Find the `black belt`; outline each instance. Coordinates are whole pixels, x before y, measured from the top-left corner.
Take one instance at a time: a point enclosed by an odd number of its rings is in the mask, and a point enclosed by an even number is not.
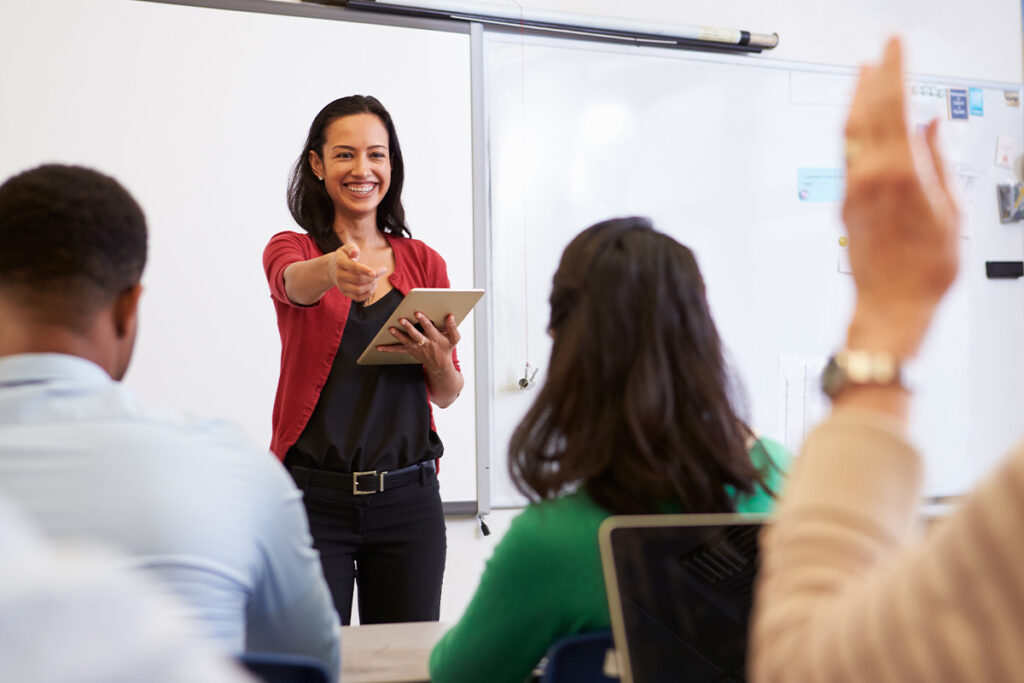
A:
[[[391,471],[367,471],[351,473],[344,473],[298,466],[292,466],[288,468],[298,487],[304,491],[312,487],[320,487],[351,491],[353,495],[369,495],[415,483],[423,480],[427,473],[435,473],[435,464],[433,459]]]

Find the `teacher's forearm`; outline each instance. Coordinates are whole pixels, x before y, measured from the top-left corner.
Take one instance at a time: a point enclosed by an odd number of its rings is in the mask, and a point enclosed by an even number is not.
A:
[[[441,408],[446,408],[453,403],[462,391],[464,384],[464,379],[462,375],[452,364],[445,369],[435,373],[427,371],[427,383],[431,402]]]
[[[321,299],[325,293],[335,286],[330,276],[330,265],[331,253],[323,256],[290,264],[284,271],[283,275],[286,294],[291,301],[300,305],[312,305]]]

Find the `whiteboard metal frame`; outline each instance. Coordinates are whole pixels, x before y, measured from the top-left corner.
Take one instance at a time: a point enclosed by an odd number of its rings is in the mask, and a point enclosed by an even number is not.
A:
[[[475,286],[489,291],[492,285],[489,174],[489,165],[486,122],[487,118],[483,55],[484,29],[483,24],[473,23],[470,32],[471,82],[473,179],[474,273]],[[477,509],[474,514],[481,515],[491,512],[491,455],[493,448],[493,403],[490,399],[493,392],[493,346],[490,342],[494,331],[491,298],[486,293],[478,304],[474,320],[475,325],[477,476]]]

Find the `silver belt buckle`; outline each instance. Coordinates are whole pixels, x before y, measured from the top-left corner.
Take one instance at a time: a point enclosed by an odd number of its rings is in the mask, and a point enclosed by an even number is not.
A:
[[[383,491],[384,478],[385,472],[378,473],[375,471],[363,471],[361,472],[355,472],[352,474],[353,480],[353,495],[368,495]],[[372,475],[378,476],[379,484],[379,490],[359,490],[359,476]]]

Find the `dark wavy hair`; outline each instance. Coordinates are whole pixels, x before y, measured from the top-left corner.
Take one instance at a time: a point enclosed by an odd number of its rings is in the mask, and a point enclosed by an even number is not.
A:
[[[372,96],[353,95],[335,100],[325,106],[316,116],[311,124],[303,150],[293,167],[290,175],[287,196],[288,207],[295,221],[309,234],[325,254],[341,247],[341,241],[333,230],[334,206],[322,182],[317,179],[309,163],[309,152],[313,151],[323,159],[326,129],[336,119],[357,114],[373,114],[379,118],[388,132],[390,160],[392,165],[390,187],[377,209],[377,228],[385,233],[411,236],[401,199],[404,182],[404,162],[396,130],[390,115],[381,103]]]
[[[616,514],[655,513],[677,508],[684,512],[734,512],[736,493],[752,493],[763,480],[746,451],[752,432],[734,411],[722,346],[707,303],[703,280],[691,250],[653,228],[649,220],[635,217],[607,220],[582,231],[565,249],[553,281],[549,330],[554,340],[546,379],[535,401],[510,438],[509,472],[518,490],[533,500],[554,498],[580,484],[598,504]]]
[[[32,307],[37,314],[71,326],[86,324],[93,313],[139,282],[147,257],[147,228],[143,211],[128,191],[113,178],[85,167],[51,164],[37,167],[14,176],[0,186],[0,288]]]

